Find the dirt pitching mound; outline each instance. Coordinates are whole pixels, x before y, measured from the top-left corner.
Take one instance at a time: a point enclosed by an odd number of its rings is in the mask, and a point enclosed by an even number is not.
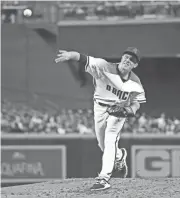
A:
[[[90,191],[90,187],[94,184],[94,179],[89,178],[85,179],[75,179],[55,180],[47,182],[33,184],[25,185],[10,187],[5,187],[1,189],[1,197],[4,198],[72,198],[76,197],[81,198],[180,198],[180,178],[151,179],[134,179],[128,178],[124,179],[116,178],[112,178],[110,182],[112,186],[111,188],[103,191]]]

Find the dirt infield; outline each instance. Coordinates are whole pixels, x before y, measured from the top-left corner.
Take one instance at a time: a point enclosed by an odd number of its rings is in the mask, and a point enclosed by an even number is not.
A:
[[[1,189],[1,197],[4,198],[72,198],[76,197],[81,198],[180,198],[180,178],[151,179],[134,179],[128,178],[124,179],[112,178],[110,182],[113,186],[105,191],[93,192],[88,189],[93,185],[94,180],[90,178],[87,179],[75,179],[57,180],[46,182],[33,184],[25,185],[10,187],[5,187]]]

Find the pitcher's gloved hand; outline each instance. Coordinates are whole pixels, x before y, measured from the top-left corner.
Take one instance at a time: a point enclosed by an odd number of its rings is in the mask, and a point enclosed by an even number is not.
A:
[[[115,105],[117,104],[113,105],[110,107],[108,107],[107,111],[109,114],[110,115],[117,117],[131,117],[135,116],[135,115],[131,107],[123,107],[119,105]]]

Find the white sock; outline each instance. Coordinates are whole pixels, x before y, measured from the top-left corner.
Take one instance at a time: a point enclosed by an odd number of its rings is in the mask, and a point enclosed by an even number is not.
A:
[[[121,160],[123,154],[121,149],[117,148],[116,159],[117,160]]]

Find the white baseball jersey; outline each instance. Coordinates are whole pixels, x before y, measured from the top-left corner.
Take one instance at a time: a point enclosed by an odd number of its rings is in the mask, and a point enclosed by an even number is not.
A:
[[[95,58],[91,56],[87,56],[87,62],[85,66],[85,71],[91,74],[93,77],[95,89],[94,94],[94,98],[97,102],[101,102],[107,104],[113,104],[116,102],[126,106],[131,104],[133,101],[137,101],[140,103],[145,103],[146,101],[145,92],[141,83],[139,79],[135,73],[131,71],[129,77],[126,81],[122,79],[119,73],[118,67],[118,63],[111,63],[106,61],[106,60],[99,58]]]

